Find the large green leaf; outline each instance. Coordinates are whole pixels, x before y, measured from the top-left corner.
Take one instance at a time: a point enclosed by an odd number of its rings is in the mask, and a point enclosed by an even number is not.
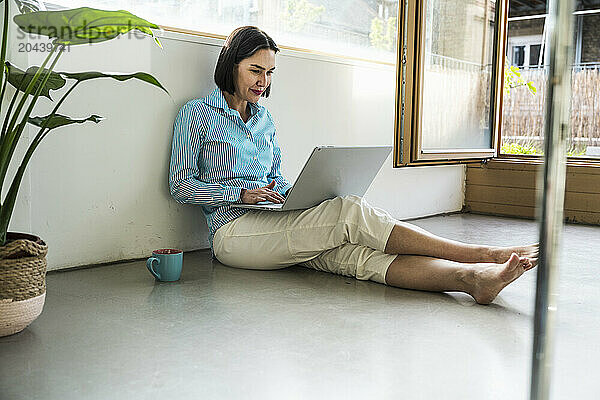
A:
[[[115,11],[100,10],[87,7],[56,11],[42,11],[16,15],[13,20],[22,30],[29,33],[47,36],[52,39],[54,44],[71,45],[88,44],[97,43],[113,39],[121,34],[136,30],[153,37],[157,44],[162,47],[150,28],[159,29],[158,26],[123,10]]]
[[[97,123],[106,118],[96,115],[92,115],[86,118],[80,119],[73,119],[70,117],[59,114],[55,114],[54,116],[50,117],[50,115],[42,117],[29,117],[28,122],[41,128],[48,119],[48,122],[46,128],[49,130],[62,126],[73,124],[80,124],[89,121]]]
[[[36,0],[14,0],[17,5],[18,8],[21,13],[28,13],[32,12],[43,11],[45,10],[45,6],[43,4]]]
[[[106,74],[101,72],[93,71],[88,72],[72,73],[60,72],[61,75],[67,78],[74,79],[81,82],[87,80],[101,78],[110,78],[115,79],[121,81],[132,79],[138,79],[146,82],[156,86],[164,90],[168,95],[168,91],[162,86],[158,80],[151,75],[147,73],[141,72],[130,74]]]
[[[24,92],[36,73],[39,67],[35,66],[29,67],[27,71],[23,71],[6,61],[6,65],[8,73],[8,82],[14,87]],[[61,88],[66,84],[66,80],[62,76],[55,72],[50,72],[50,77],[42,89],[40,95],[49,98],[51,101],[50,90],[57,90]],[[41,77],[40,77],[33,86],[31,93],[35,93],[40,84],[44,81]],[[48,69],[44,68],[42,74],[48,73]]]

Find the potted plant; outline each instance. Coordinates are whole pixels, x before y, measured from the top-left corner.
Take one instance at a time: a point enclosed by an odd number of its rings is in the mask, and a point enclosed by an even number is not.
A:
[[[4,13],[1,43],[0,64],[3,68],[0,78],[0,121],[1,125],[0,148],[0,195],[16,147],[27,124],[35,125],[37,133],[24,156],[6,195],[0,204],[0,337],[20,332],[41,314],[45,298],[46,256],[48,247],[42,239],[32,234],[7,231],[20,184],[28,163],[37,147],[48,133],[62,126],[90,122],[99,123],[103,118],[97,115],[91,115],[85,118],[73,118],[59,113],[59,109],[65,99],[79,84],[92,79],[109,78],[119,81],[137,79],[153,85],[169,93],[152,75],[141,72],[130,74],[107,74],[95,71],[71,73],[53,71],[66,46],[97,43],[113,39],[122,34],[134,31],[151,36],[161,48],[160,43],[151,30],[160,27],[126,11],[106,11],[86,7],[56,11],[46,11],[43,5],[34,0],[14,0],[20,12],[13,19],[21,31],[46,36],[51,39],[51,48],[42,65],[22,70],[6,60],[10,4],[13,0],[0,0]],[[50,92],[64,88],[69,81],[71,84],[47,116],[32,116],[33,108],[41,95],[51,100]]]

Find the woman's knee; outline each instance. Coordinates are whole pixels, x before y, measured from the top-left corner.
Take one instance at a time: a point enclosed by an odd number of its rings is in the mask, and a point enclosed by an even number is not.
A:
[[[361,206],[364,204],[364,200],[360,197],[355,195],[348,195],[344,196],[338,196],[334,198],[325,201],[321,203],[318,207],[327,207],[328,212],[335,213],[339,215],[343,215],[344,211],[356,206]]]
[[[354,195],[347,195],[342,197],[338,197],[340,205],[339,210],[339,222],[355,222],[355,220],[360,219],[363,209],[368,207],[368,205],[362,197]]]
[[[363,201],[363,197],[355,195],[347,195],[340,198],[343,199],[341,200],[350,202],[354,204],[363,204],[364,200]]]

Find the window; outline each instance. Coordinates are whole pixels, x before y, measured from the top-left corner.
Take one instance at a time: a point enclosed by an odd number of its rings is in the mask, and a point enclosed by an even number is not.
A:
[[[463,160],[489,158],[495,155],[495,138],[498,112],[499,70],[497,59],[503,55],[498,52],[503,48],[498,46],[503,30],[503,24],[497,24],[504,14],[504,2],[485,0],[408,0],[401,9],[404,23],[401,27],[402,49],[398,95],[398,116],[395,159],[397,166],[408,165],[420,165],[450,160]]]
[[[531,67],[536,67],[542,64],[542,61],[540,57],[541,53],[541,43],[539,44],[534,44],[529,46],[529,64],[527,64]]]
[[[546,15],[547,11],[545,2],[535,1],[511,1],[508,22],[507,55],[512,55],[512,59],[507,57],[507,63],[520,68],[522,82],[504,95],[503,104],[500,156],[534,158],[543,154],[544,127],[544,107],[548,75],[548,63],[544,51],[547,33]],[[572,77],[571,120],[571,135],[567,140],[567,154],[573,160],[596,159],[600,158],[600,1],[577,1],[574,19],[574,36],[573,40],[574,54]],[[535,93],[528,89],[527,82],[535,88]]]
[[[168,30],[181,30],[207,33],[224,37],[237,27],[245,25],[255,25],[266,31],[280,45],[393,64],[396,63],[398,0],[209,0],[52,0],[53,3],[70,8],[84,6],[106,9],[125,9],[139,16],[162,26]]]
[[[507,60],[506,60],[509,64],[523,69],[536,68],[543,66],[543,60],[540,59],[541,43],[541,36],[522,36],[520,37],[509,37],[508,41]]]
[[[543,115],[548,69],[546,46],[547,39],[546,1],[538,0],[208,0],[53,0],[66,7],[88,6],[110,9],[127,9],[168,29],[204,32],[224,37],[237,26],[251,24],[259,26],[271,34],[280,45],[393,64],[398,67],[395,149],[395,166],[475,161],[495,157],[537,157],[542,151],[544,120]],[[568,156],[594,160],[600,159],[600,0],[577,0],[575,16],[572,115],[572,134],[568,141]],[[506,86],[505,65],[519,68],[520,80]]]
[[[407,0],[401,7],[401,63],[399,67],[395,160],[396,166],[465,162],[497,157],[528,158],[539,156],[543,152],[544,124],[543,108],[548,77],[546,1],[536,0],[487,1],[481,0]],[[600,0],[576,0],[574,43],[575,54],[573,67],[571,136],[567,139],[570,161],[600,160]],[[506,77],[514,80],[505,84]]]
[[[512,55],[513,55],[511,64],[520,67],[524,66],[525,62],[525,47],[527,46],[514,46],[513,44],[512,49]]]

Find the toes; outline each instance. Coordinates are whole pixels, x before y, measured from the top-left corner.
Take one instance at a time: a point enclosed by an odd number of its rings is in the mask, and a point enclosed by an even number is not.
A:
[[[536,265],[532,265],[528,266],[526,269],[525,267],[525,271],[528,271],[534,268],[535,266]]]
[[[537,265],[538,261],[538,257],[523,257],[520,259],[525,259],[518,264],[521,265],[525,271],[527,271],[533,268]]]
[[[519,261],[518,266],[524,268],[522,269],[526,270],[531,267],[531,264],[530,260],[526,257],[520,257]]]
[[[538,262],[538,258],[536,257],[537,258],[532,258],[530,259],[531,267],[532,268],[536,266],[537,266]]]
[[[526,257],[520,257],[519,260],[519,265],[525,265],[529,263],[529,259]]]

